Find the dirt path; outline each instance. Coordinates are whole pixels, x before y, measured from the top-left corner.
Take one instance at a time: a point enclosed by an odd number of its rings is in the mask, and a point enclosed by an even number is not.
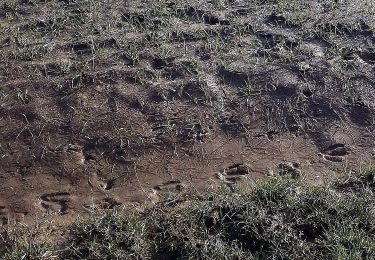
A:
[[[45,214],[55,214],[64,220],[85,212],[94,204],[104,208],[158,201],[159,196],[185,189],[205,190],[210,185],[232,185],[248,178],[256,181],[267,175],[287,175],[318,184],[336,173],[373,165],[375,150],[375,70],[374,5],[368,1],[341,1],[335,4],[331,1],[278,1],[277,5],[264,1],[218,1],[194,3],[190,1],[135,1],[125,4],[112,0],[106,2],[79,0],[57,1],[10,1],[0,5],[0,148],[0,226],[15,221],[32,220]]]

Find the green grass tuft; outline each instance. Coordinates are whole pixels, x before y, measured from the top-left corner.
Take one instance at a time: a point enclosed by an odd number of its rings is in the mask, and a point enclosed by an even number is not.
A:
[[[41,242],[36,238],[42,229],[22,229],[22,233],[16,233],[18,229],[9,229],[1,234],[2,244],[1,259],[189,259],[375,259],[375,198],[372,190],[374,170],[369,170],[361,173],[354,173],[349,176],[322,187],[311,187],[296,181],[273,178],[265,179],[257,184],[235,189],[223,188],[211,190],[205,194],[187,193],[175,195],[139,213],[126,213],[120,210],[101,211],[95,210],[88,219],[81,220],[69,227],[69,234],[63,241]]]

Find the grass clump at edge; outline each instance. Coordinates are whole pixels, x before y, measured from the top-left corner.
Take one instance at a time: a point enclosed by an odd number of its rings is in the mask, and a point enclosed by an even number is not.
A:
[[[77,222],[69,227],[69,235],[62,240],[51,243],[44,243],[33,240],[34,236],[22,231],[20,236],[15,236],[16,229],[4,231],[1,237],[2,241],[1,259],[371,259],[375,258],[375,217],[374,212],[375,200],[373,194],[372,179],[367,177],[374,175],[373,170],[358,174],[353,174],[349,177],[320,187],[312,187],[297,181],[269,178],[255,184],[233,190],[226,187],[212,190],[204,194],[190,193],[176,194],[139,213],[126,213],[120,210],[96,211],[87,219]],[[353,183],[353,189],[348,189],[348,183]],[[362,189],[357,188],[360,180]]]

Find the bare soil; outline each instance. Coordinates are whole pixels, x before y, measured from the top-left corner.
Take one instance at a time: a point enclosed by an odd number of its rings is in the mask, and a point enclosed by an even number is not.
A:
[[[336,173],[371,166],[375,156],[375,8],[372,1],[228,1],[146,1],[30,0],[22,1],[10,0],[0,5],[0,226],[16,221],[31,221],[44,215],[53,214],[59,219],[67,220],[85,212],[94,204],[107,208],[157,202],[160,196],[186,189],[202,190],[212,185],[234,185],[246,177],[257,181],[267,174],[302,178],[317,184]]]

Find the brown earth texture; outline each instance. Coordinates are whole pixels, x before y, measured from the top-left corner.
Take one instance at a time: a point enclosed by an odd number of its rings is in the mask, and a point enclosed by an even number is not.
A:
[[[210,186],[239,184],[244,179],[258,180],[267,175],[286,175],[313,183],[320,183],[334,174],[373,165],[375,153],[375,7],[374,1],[284,0],[194,0],[180,1],[122,0],[4,0],[0,5],[0,226],[21,221],[31,221],[50,214],[65,222],[95,205],[106,208],[154,203],[162,196],[185,189],[203,190]]]

